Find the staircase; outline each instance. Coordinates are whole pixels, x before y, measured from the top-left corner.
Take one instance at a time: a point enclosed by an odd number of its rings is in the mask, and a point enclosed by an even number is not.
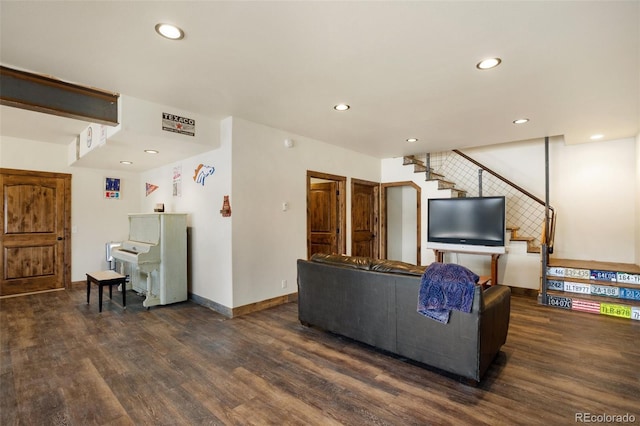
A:
[[[540,229],[544,221],[543,210],[541,210],[539,204],[534,207],[522,196],[521,191],[517,186],[514,191],[512,186],[503,184],[490,174],[483,176],[478,171],[478,166],[466,160],[453,151],[444,153],[426,154],[421,159],[414,155],[403,157],[403,166],[413,166],[414,173],[424,173],[426,182],[437,182],[438,190],[448,190],[452,198],[472,196],[480,196],[479,191],[474,193],[472,188],[477,187],[479,179],[483,181],[485,189],[482,195],[486,196],[493,195],[504,195],[507,199],[507,229],[511,241],[520,241],[526,243],[526,252],[531,253],[541,253],[540,239],[525,234],[542,235]],[[464,181],[466,189],[461,188],[444,175],[450,173]],[[523,216],[528,222],[526,228],[521,236],[522,227],[512,224],[521,222]]]
[[[437,182],[439,190],[451,190],[451,198],[466,197],[467,195],[467,191],[455,187],[455,183],[445,180],[445,176],[434,171],[428,167],[423,160],[418,159],[414,156],[405,156],[403,159],[403,165],[414,165],[414,173],[425,173],[425,181],[433,181]]]
[[[546,273],[546,305],[571,310],[605,315],[634,320],[640,320],[640,266],[634,264],[560,259],[550,258]],[[540,293],[539,298],[544,297]]]

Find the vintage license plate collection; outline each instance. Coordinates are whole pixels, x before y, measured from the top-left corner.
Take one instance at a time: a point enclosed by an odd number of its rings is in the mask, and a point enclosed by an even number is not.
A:
[[[594,270],[551,266],[546,268],[549,278],[546,282],[548,290],[602,297],[614,298],[616,299],[640,302],[640,288],[634,288],[619,286],[621,284],[627,284],[640,285],[640,274],[625,273],[602,270]],[[640,306],[633,306],[605,301],[587,300],[567,295],[563,296],[552,294],[547,294],[547,305],[560,308],[606,315],[640,321]],[[600,283],[589,283],[566,280],[571,279],[596,281]],[[613,285],[605,285],[606,282],[617,283]]]

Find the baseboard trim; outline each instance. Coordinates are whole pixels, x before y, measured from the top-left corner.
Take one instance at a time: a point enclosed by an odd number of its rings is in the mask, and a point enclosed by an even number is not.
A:
[[[228,318],[232,318],[267,309],[283,304],[298,301],[298,293],[297,292],[249,304],[234,308],[230,308],[201,296],[192,293],[188,293],[188,299],[193,301],[195,303],[209,308]],[[86,281],[76,281],[71,283],[71,288],[86,287]]]
[[[512,292],[512,294],[524,296],[528,297],[537,298],[539,291],[540,290],[536,289],[517,287],[509,286]]]
[[[234,308],[230,308],[208,299],[191,293],[188,294],[189,299],[198,304],[209,308],[228,318],[232,318],[267,309],[283,304],[297,301],[298,297],[298,293],[297,292],[249,304]]]
[[[70,288],[73,289],[81,286],[86,288],[86,280],[82,281],[75,281],[70,283]]]
[[[30,292],[15,294],[0,296],[0,299],[4,299],[16,297],[26,296],[45,293],[55,292],[59,291],[63,291],[66,289],[64,288],[59,288],[55,289],[50,289],[38,291]]]
[[[298,292],[289,294],[242,306],[238,307],[232,309],[232,313],[233,317],[244,315],[255,312],[267,309],[287,303],[297,301],[298,297]]]
[[[213,301],[198,295],[192,293],[188,293],[188,299],[199,305],[209,308],[218,313],[228,318],[232,318],[233,314],[232,309]]]

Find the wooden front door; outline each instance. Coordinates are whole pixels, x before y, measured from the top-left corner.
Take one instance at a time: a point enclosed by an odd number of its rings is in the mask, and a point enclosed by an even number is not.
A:
[[[308,199],[307,204],[307,248],[309,258],[316,253],[341,254],[345,253],[345,241],[343,229],[345,221],[344,206],[344,189],[346,178],[322,173],[308,171],[307,176]]]
[[[68,287],[70,283],[70,239],[71,175],[56,173],[37,172],[7,169],[0,169],[0,215],[2,219],[0,226],[0,265],[2,265],[2,274],[0,281],[0,296],[20,294]]]
[[[362,256],[378,258],[378,215],[379,185],[378,183],[352,179],[352,186],[351,222],[352,232],[352,249],[351,254],[354,256]]]

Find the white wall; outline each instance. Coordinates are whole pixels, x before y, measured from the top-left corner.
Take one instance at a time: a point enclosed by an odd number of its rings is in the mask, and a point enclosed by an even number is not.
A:
[[[150,183],[160,187],[147,197],[143,191],[141,204],[144,212],[152,212],[157,203],[165,203],[165,212],[175,212],[188,213],[188,264],[189,292],[228,307],[233,307],[233,295],[231,261],[232,244],[231,225],[233,217],[222,217],[219,212],[222,207],[223,197],[231,194],[231,118],[221,121],[221,148],[155,169],[141,173],[141,186]],[[194,180],[194,171],[201,164],[215,167],[215,172],[206,178],[203,186]],[[181,196],[173,196],[173,182],[174,168],[180,168],[182,173],[181,184]],[[232,213],[234,208],[232,196],[231,201]]]
[[[378,182],[380,181],[380,161],[376,158],[353,152],[315,140],[240,119],[233,118],[232,178],[234,307],[296,292],[296,258],[306,258],[306,175],[309,170]],[[350,253],[350,181],[347,185],[347,252]],[[293,148],[286,148],[283,141],[288,138],[294,141]],[[287,211],[282,210],[283,201],[290,205]],[[281,288],[282,280],[287,280],[287,288]]]
[[[126,239],[128,231],[127,213],[139,211],[140,205],[140,192],[139,177],[137,173],[108,170],[89,169],[67,166],[68,147],[64,145],[6,137],[1,137],[0,142],[0,167],[18,169],[72,174],[72,210],[71,214],[72,226],[72,274],[71,281],[82,281],[86,279],[85,273],[93,271],[106,269],[107,265],[105,258],[105,244],[109,241],[119,241]],[[105,199],[102,192],[105,177],[117,177],[121,179],[121,200]]]

